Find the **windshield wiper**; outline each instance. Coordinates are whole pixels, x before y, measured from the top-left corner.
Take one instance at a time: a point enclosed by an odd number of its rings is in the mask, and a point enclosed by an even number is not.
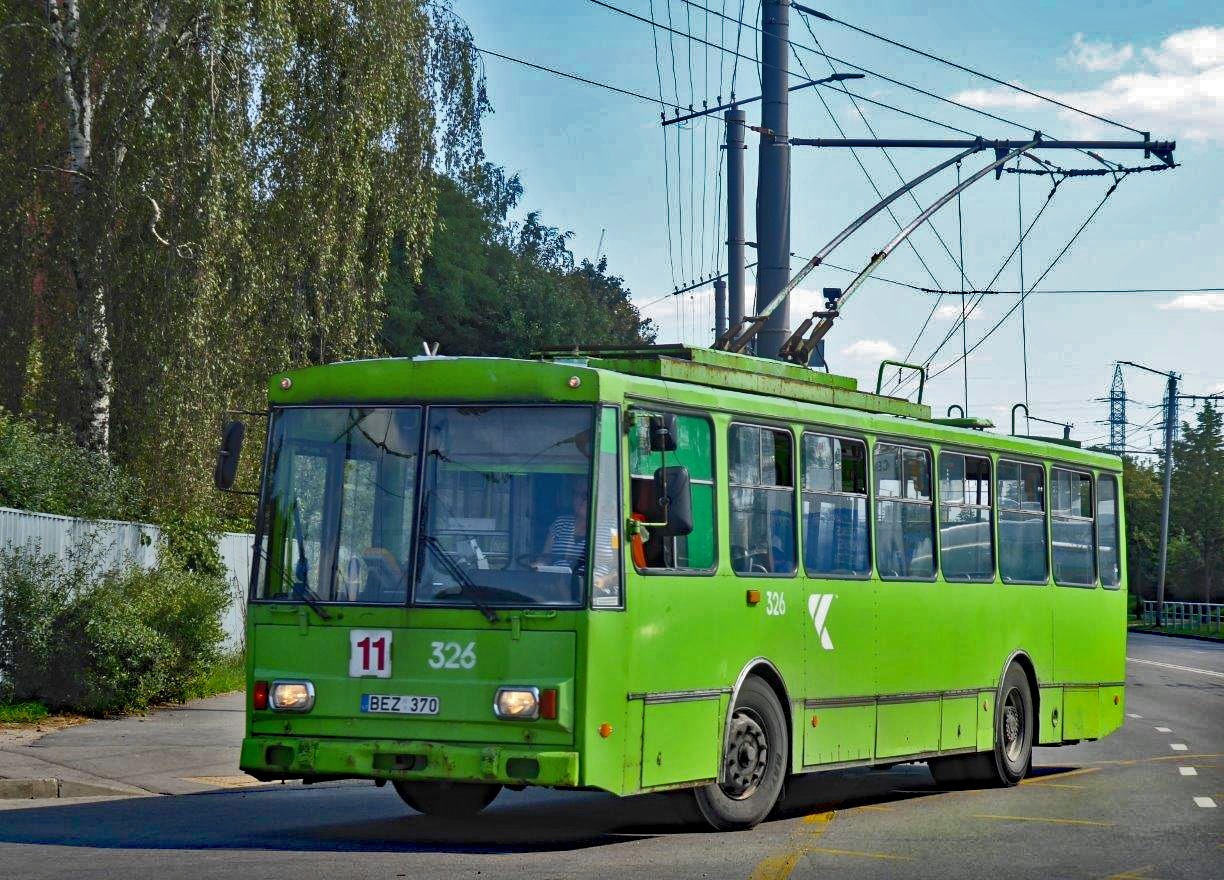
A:
[[[446,570],[456,582],[458,594],[468,599],[483,615],[489,622],[494,623],[498,622],[499,618],[495,611],[483,602],[477,595],[477,586],[452,556],[433,535],[421,532],[419,536],[423,544],[434,552]]]
[[[306,554],[298,500],[295,493],[292,507],[295,536],[298,552],[298,558],[294,566],[294,574],[291,584],[292,593],[303,601],[323,620],[330,620],[331,616],[322,605],[317,595],[311,589],[308,584],[309,564]]]

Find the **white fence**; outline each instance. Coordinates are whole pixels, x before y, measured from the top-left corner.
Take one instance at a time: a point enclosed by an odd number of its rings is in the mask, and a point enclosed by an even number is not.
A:
[[[154,525],[108,520],[88,520],[0,507],[0,548],[36,545],[44,553],[66,558],[75,550],[88,547],[104,568],[133,564],[146,568],[153,568],[157,564],[161,533]],[[220,536],[218,550],[228,574],[233,599],[224,619],[227,648],[240,648],[244,642],[245,604],[250,573],[253,536],[248,534],[226,533]]]
[[[1224,634],[1224,604],[1218,604],[1165,601],[1163,608],[1164,626],[1168,628],[1182,628],[1198,632]],[[1146,623],[1153,624],[1157,623],[1157,602],[1150,600],[1143,600],[1143,616]]]

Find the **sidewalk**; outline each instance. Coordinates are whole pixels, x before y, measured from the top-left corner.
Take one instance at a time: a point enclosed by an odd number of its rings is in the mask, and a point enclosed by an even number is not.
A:
[[[149,715],[94,721],[43,734],[30,731],[0,731],[0,780],[56,780],[65,785],[64,791],[74,790],[72,784],[96,787],[126,795],[183,794],[259,783],[240,774],[238,763],[244,720],[244,694],[235,693],[194,701],[178,707],[153,711]]]

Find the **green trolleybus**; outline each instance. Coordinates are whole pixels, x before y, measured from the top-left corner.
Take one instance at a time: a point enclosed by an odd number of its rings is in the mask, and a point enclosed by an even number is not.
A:
[[[855,380],[743,355],[666,346],[540,355],[536,360],[428,357],[340,363],[273,376],[247,628],[248,701],[241,767],[260,780],[365,778],[392,784],[406,803],[422,812],[455,816],[480,811],[505,787],[543,786],[630,794],[688,788],[708,823],[719,829],[752,827],[770,813],[789,774],[925,760],[940,785],[1014,785],[1029,771],[1032,747],[1097,739],[1120,727],[1124,716],[1125,557],[1120,459],[1062,441],[987,433],[972,419],[934,419],[926,405],[858,390]],[[231,483],[242,427],[234,424],[223,443],[217,484]]]

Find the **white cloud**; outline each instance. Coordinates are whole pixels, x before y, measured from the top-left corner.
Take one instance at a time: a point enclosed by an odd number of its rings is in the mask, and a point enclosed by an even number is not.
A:
[[[1076,33],[1072,41],[1072,47],[1067,56],[1067,60],[1075,66],[1091,72],[1105,72],[1118,70],[1130,62],[1134,55],[1134,48],[1128,44],[1117,46],[1108,42],[1096,42],[1085,39],[1083,33]]]
[[[1095,88],[1047,93],[1065,103],[1148,130],[1184,139],[1224,141],[1224,27],[1200,27],[1168,35],[1157,47],[1144,49],[1141,55],[1146,68],[1117,73]],[[1042,102],[1031,96],[1008,89],[975,89],[959,93],[953,98],[980,108],[1011,108],[1032,109]],[[1074,124],[1076,133],[1082,134],[1093,129],[1083,116],[1060,110]],[[1113,62],[1124,48],[1114,50],[1114,57],[1103,51],[1087,56],[1090,63]],[[1071,57],[1086,46],[1101,49],[1105,45],[1081,42],[1072,42]],[[1109,67],[1096,67],[1103,72]]]
[[[839,354],[845,358],[880,362],[885,359],[895,359],[899,354],[898,348],[884,340],[860,339],[840,349]]]
[[[1214,312],[1224,312],[1224,294],[1218,293],[1181,294],[1168,302],[1159,304],[1158,308],[1164,310],[1176,310]]]

